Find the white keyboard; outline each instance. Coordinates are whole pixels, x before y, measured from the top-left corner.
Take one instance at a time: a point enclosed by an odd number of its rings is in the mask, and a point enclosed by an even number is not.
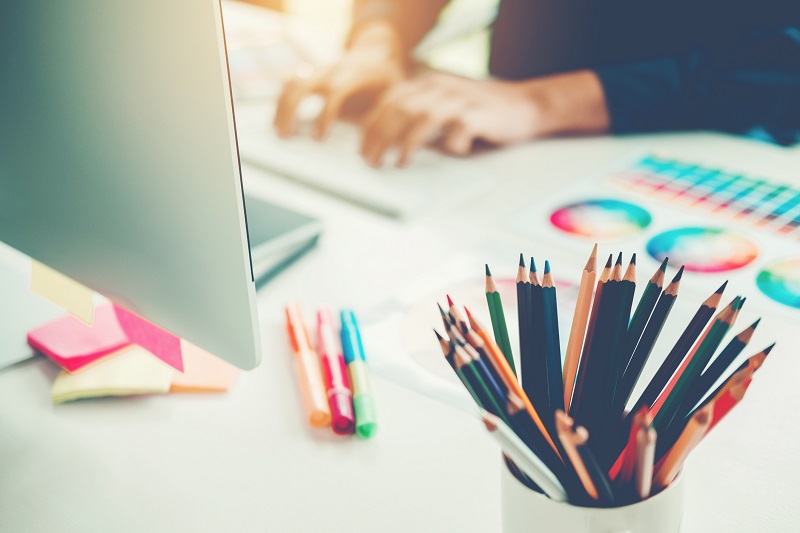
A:
[[[450,157],[425,148],[414,155],[412,163],[405,169],[394,168],[394,154],[388,154],[381,169],[370,168],[359,155],[360,133],[356,126],[343,123],[335,124],[328,138],[323,143],[311,138],[308,116],[294,138],[284,139],[277,136],[272,126],[274,105],[262,102],[236,102],[236,116],[240,153],[242,160],[391,217],[405,218],[447,202],[463,201],[467,198],[476,197],[488,189],[493,171],[486,156],[463,158]]]

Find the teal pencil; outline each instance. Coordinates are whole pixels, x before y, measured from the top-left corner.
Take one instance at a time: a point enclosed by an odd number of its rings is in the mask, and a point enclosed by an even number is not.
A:
[[[562,375],[561,354],[558,318],[556,289],[550,267],[549,261],[545,261],[544,275],[542,281],[543,315],[545,334],[546,357],[549,403],[551,410],[564,410],[564,395]]]

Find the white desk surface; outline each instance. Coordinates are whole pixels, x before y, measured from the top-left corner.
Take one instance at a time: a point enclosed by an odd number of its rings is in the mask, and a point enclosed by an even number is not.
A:
[[[48,391],[57,370],[41,357],[0,371],[0,531],[9,533],[240,532],[499,531],[499,452],[477,419],[393,382],[384,367],[375,383],[381,427],[374,440],[343,439],[307,428],[297,397],[282,319],[282,304],[297,298],[309,313],[319,303],[366,309],[395,295],[413,277],[453,252],[477,247],[495,232],[511,207],[524,206],[525,199],[507,193],[515,185],[547,189],[547,182],[564,183],[631,150],[657,146],[708,156],[784,174],[800,169],[800,153],[715,134],[549,141],[509,152],[509,175],[498,176],[498,190],[472,206],[451,206],[407,224],[389,221],[251,168],[245,168],[246,183],[251,192],[320,215],[326,226],[321,244],[258,294],[265,353],[261,367],[242,376],[229,394],[110,399],[52,406]],[[800,389],[794,386],[800,367],[792,345],[799,340],[795,327],[770,318],[770,328],[760,340],[776,335],[781,342],[752,386],[746,402],[691,457],[687,470],[688,489],[684,533],[798,530],[800,460],[796,452],[800,429],[794,406],[800,405]],[[496,239],[513,249],[531,249],[535,244],[508,234]]]

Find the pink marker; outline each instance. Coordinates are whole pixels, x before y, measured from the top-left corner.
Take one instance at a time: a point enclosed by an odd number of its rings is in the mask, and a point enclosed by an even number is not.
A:
[[[347,373],[345,360],[333,324],[333,319],[330,309],[324,308],[317,312],[318,340],[318,350],[321,360],[322,373],[331,414],[331,425],[334,432],[341,435],[348,435],[354,433],[355,421],[352,399],[352,393]]]

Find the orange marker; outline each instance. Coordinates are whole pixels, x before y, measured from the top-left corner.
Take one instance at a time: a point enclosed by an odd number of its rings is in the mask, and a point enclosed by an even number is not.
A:
[[[285,310],[289,340],[295,356],[294,362],[296,377],[302,399],[309,418],[310,426],[318,428],[328,426],[331,420],[331,416],[320,369],[319,360],[312,346],[307,328],[303,320],[301,311],[297,304],[290,304]]]

